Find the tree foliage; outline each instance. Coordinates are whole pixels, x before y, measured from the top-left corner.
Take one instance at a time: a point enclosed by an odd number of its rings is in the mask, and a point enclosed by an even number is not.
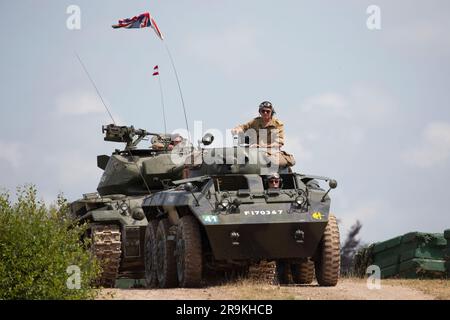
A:
[[[98,264],[86,249],[87,244],[80,241],[86,229],[86,225],[73,225],[73,221],[68,217],[68,203],[61,194],[56,204],[48,207],[41,201],[37,199],[37,189],[31,185],[18,188],[16,201],[11,203],[9,193],[0,193],[0,299],[87,299],[95,297],[95,292],[91,286],[92,281],[98,275],[99,269]],[[78,284],[74,277],[73,266],[79,267],[80,273],[80,289],[72,288]]]

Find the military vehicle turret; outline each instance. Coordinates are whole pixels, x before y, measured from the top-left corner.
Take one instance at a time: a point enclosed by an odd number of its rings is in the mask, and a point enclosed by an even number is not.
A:
[[[71,214],[76,221],[89,223],[88,235],[92,240],[91,249],[98,259],[103,269],[98,283],[103,286],[114,286],[116,279],[120,277],[137,278],[143,278],[144,274],[143,244],[147,223],[147,219],[142,208],[142,202],[145,196],[172,186],[171,181],[182,178],[183,164],[176,164],[171,161],[170,145],[172,140],[170,135],[153,133],[131,127],[110,124],[102,127],[105,141],[125,143],[126,147],[122,150],[115,150],[111,156],[101,155],[97,157],[97,164],[104,172],[98,185],[97,192],[84,194],[83,198],[71,203]],[[138,144],[150,136],[153,146],[158,145],[158,148],[138,148]]]
[[[312,283],[314,274],[320,286],[333,286],[337,284],[340,266],[340,255],[339,232],[335,216],[330,214],[330,202],[329,191],[337,186],[336,181],[329,178],[296,173],[287,168],[279,168],[273,165],[269,156],[274,154],[273,150],[237,145],[229,148],[204,148],[194,151],[185,160],[182,179],[172,181],[173,187],[153,193],[144,198],[142,207],[148,220],[145,236],[145,274],[147,287],[197,287],[203,285],[206,274],[233,274],[248,275],[255,266],[260,273],[264,266],[276,265],[276,277],[279,283]],[[274,170],[283,178],[281,188],[268,188],[267,177]],[[202,142],[205,147],[213,142],[213,135],[205,135]],[[328,181],[328,191],[319,186],[319,181]]]

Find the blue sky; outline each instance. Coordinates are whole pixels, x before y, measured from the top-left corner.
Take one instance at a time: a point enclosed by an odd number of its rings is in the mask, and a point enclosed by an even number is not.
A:
[[[450,4],[446,1],[279,1],[102,1],[21,0],[1,2],[0,38],[2,43],[0,101],[0,187],[11,190],[24,183],[35,183],[44,199],[51,201],[62,190],[71,201],[95,189],[102,171],[96,167],[96,154],[109,154],[117,145],[103,142],[100,126],[111,121],[73,53],[79,53],[117,121],[154,131],[163,131],[158,82],[151,75],[153,66],[159,64],[170,130],[185,127],[174,74],[163,45],[151,30],[114,30],[110,27],[119,19],[150,11],[158,23],[174,58],[179,73],[191,129],[194,121],[203,121],[203,128],[214,128],[224,131],[255,116],[258,104],[264,100],[272,101],[286,127],[287,139],[285,149],[297,157],[296,171],[335,177],[340,185],[333,192],[333,212],[340,218],[343,235],[358,218],[363,224],[362,237],[365,242],[381,240],[410,231],[441,232],[450,226],[447,185],[450,180],[450,36]],[[68,5],[78,5],[81,10],[81,30],[69,30],[66,26]],[[368,5],[378,5],[381,10],[381,30],[369,30],[366,25]]]

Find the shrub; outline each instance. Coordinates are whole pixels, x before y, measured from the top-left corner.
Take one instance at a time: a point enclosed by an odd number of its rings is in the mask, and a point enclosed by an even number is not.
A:
[[[85,225],[73,225],[68,215],[68,203],[60,194],[57,204],[48,207],[41,201],[37,200],[37,192],[35,186],[18,187],[16,203],[11,203],[8,192],[0,194],[0,299],[89,299],[95,297],[95,291],[91,286],[92,281],[99,273],[98,263],[91,256],[86,247],[80,240],[86,229]],[[80,271],[79,289],[71,289],[69,284],[77,285],[74,267],[69,266],[77,266]]]

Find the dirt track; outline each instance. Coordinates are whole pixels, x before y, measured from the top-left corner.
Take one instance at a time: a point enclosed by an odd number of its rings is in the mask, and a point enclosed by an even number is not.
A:
[[[325,299],[328,300],[343,299],[348,300],[360,299],[379,300],[412,300],[434,299],[435,297],[409,287],[394,285],[381,285],[381,289],[377,290],[369,290],[365,281],[357,279],[341,279],[339,283],[336,287],[318,287],[317,285],[299,286],[278,286],[245,282],[195,289],[156,289],[152,290],[144,289],[105,289],[101,291],[100,299],[125,299],[148,300],[181,300],[190,299],[197,300],[248,299],[278,299],[319,300]]]

